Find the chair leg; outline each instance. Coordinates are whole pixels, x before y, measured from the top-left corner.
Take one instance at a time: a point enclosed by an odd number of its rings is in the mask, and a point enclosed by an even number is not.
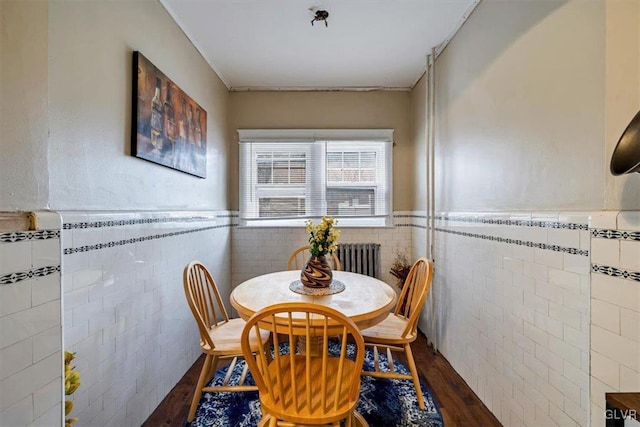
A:
[[[261,419],[258,424],[258,427],[268,427],[271,419],[272,418],[268,415],[263,415]]]
[[[404,345],[405,351],[410,370],[418,401],[419,407],[421,410],[425,410],[425,405],[417,371],[411,348],[409,343]]]
[[[360,413],[354,409],[353,414],[352,412],[353,420],[353,426],[356,427],[369,427],[368,423]]]
[[[203,367],[200,374],[196,387],[187,420],[190,424],[192,422],[196,412],[197,406],[199,402],[205,382],[209,373],[210,368],[213,357],[212,355],[206,355]]]

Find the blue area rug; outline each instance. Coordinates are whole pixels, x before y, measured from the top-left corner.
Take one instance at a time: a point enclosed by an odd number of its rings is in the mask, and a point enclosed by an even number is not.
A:
[[[410,380],[400,380],[380,379],[366,376],[361,378],[361,389],[357,409],[372,427],[406,427],[410,426],[443,427],[442,416],[428,389],[422,384],[425,406],[424,410],[419,409],[413,385]],[[234,393],[220,392],[218,393],[204,393],[201,399],[191,427],[245,427],[256,426],[261,418],[261,412],[258,392],[238,392]],[[373,353],[367,348],[364,364],[364,370],[374,371]],[[244,366],[244,360],[237,363],[231,378],[231,383],[236,384]],[[219,369],[210,385],[221,385],[228,367]],[[394,366],[397,372],[409,373],[408,368],[394,360]],[[380,365],[384,368],[388,369],[388,363],[384,354],[379,354]],[[249,374],[245,383],[255,384]],[[336,345],[329,351],[338,353],[338,346]],[[350,345],[352,351],[354,346]]]

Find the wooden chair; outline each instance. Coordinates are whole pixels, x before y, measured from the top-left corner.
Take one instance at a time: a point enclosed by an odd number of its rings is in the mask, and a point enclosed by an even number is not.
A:
[[[420,258],[413,265],[406,279],[395,309],[380,323],[362,331],[366,346],[373,346],[375,371],[362,371],[363,375],[381,378],[404,379],[412,379],[415,388],[420,409],[425,409],[424,400],[421,390],[417,371],[410,345],[417,337],[417,325],[421,310],[429,292],[433,276],[433,264],[424,258]],[[410,368],[411,375],[402,374],[395,371],[391,351],[404,351]],[[381,371],[378,354],[378,347],[385,348],[389,362],[389,370]]]
[[[295,302],[272,305],[258,312],[248,320],[242,335],[241,345],[252,375],[258,387],[263,416],[260,425],[327,425],[340,426],[340,421],[344,420],[347,427],[355,425],[368,425],[362,416],[355,411],[360,389],[360,378],[364,357],[364,342],[356,325],[347,317],[334,309],[316,304]],[[250,344],[266,330],[272,332],[274,348],[273,356],[270,350],[253,353]],[[335,344],[333,356],[328,353],[330,338],[338,334],[342,339]],[[353,359],[347,357],[347,339],[356,344]],[[322,348],[314,355],[312,349],[314,339]],[[288,348],[281,346],[281,342],[289,342]]]
[[[189,423],[193,420],[202,392],[256,391],[258,387],[244,384],[247,371],[246,366],[237,385],[230,385],[229,380],[238,358],[242,356],[240,339],[245,323],[243,319],[230,319],[225,308],[213,277],[204,265],[198,261],[192,261],[185,267],[183,275],[184,288],[188,304],[193,314],[200,333],[200,345],[206,357],[197,384],[188,416]],[[215,373],[218,363],[221,359],[232,359],[222,386],[210,387],[204,387],[211,379]],[[270,333],[266,333],[257,338],[251,340],[250,347],[254,351],[267,343]]]
[[[298,270],[303,268],[308,259],[310,255],[308,251],[310,249],[310,245],[306,245],[301,247],[297,249],[290,255],[287,266],[287,270]],[[333,261],[332,262],[331,268],[336,271],[341,271],[342,267],[341,263],[336,253],[333,251],[329,262]]]

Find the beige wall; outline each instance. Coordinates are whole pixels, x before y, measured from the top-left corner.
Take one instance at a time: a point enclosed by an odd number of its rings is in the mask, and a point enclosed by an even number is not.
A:
[[[606,152],[604,165],[606,180],[605,208],[609,210],[640,210],[640,176],[636,174],[614,177],[609,172],[609,167],[611,156],[620,136],[633,116],[637,113],[640,106],[640,0],[606,0],[606,81]]]
[[[581,1],[509,2],[488,0],[483,1],[437,61],[437,161],[438,209],[447,211],[508,210],[575,210],[602,209],[604,205],[604,178],[605,91],[604,80],[605,18],[604,1]]]
[[[233,134],[229,151],[229,171],[238,171],[238,141],[237,129],[265,128],[321,129],[332,128],[395,128],[394,139],[396,144],[393,150],[393,181],[393,210],[408,210],[412,208],[414,191],[412,174],[413,154],[410,123],[410,92],[379,91],[381,92],[234,92],[230,93],[229,114],[229,128]],[[231,172],[229,178],[229,189],[231,201],[231,209],[238,209],[238,172]]]
[[[49,185],[49,170],[47,162],[49,113],[47,103],[48,77],[48,18],[49,6],[47,2],[0,1],[0,184],[0,210],[34,210],[48,207]]]
[[[51,133],[50,143],[51,205],[52,209],[106,209],[110,210],[133,209],[225,209],[227,205],[227,122],[226,111],[228,92],[226,88],[164,9],[158,1],[86,2],[50,1],[49,78]],[[203,180],[129,155],[131,120],[131,64],[133,50],[140,51],[208,112],[207,179]]]

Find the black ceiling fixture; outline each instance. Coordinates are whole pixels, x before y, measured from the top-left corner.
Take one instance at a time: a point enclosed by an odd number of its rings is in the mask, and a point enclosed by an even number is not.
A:
[[[314,24],[314,22],[318,21],[324,21],[326,27],[328,27],[328,23],[327,20],[329,16],[329,12],[325,10],[317,10],[316,9],[314,18],[311,21],[312,27]]]
[[[640,173],[640,112],[638,112],[629,124],[618,141],[613,153],[610,164],[610,170],[613,175],[619,175],[637,172]]]

